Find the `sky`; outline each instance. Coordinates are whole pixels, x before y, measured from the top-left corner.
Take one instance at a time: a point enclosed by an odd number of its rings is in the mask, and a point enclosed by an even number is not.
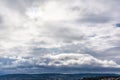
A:
[[[88,72],[92,73],[97,72],[108,72],[120,73],[120,8],[119,3],[120,5],[120,0],[0,0],[0,73],[84,73]]]

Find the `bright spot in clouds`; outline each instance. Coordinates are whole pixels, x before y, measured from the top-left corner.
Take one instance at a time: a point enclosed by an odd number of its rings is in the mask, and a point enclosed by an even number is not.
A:
[[[76,15],[70,12],[68,8],[67,10],[67,7],[62,4],[64,3],[61,3],[58,1],[59,2],[55,1],[48,1],[48,2],[41,5],[29,8],[27,12],[26,13],[30,18],[39,20],[48,21],[48,22],[51,21],[56,21],[54,22],[59,21],[66,21],[74,19],[76,17],[77,19]]]

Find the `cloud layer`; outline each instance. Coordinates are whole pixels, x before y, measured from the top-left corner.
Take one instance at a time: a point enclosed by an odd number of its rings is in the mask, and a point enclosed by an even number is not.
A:
[[[86,0],[59,0],[61,1],[55,0],[14,0],[8,1],[10,0],[3,0],[5,1],[0,0],[0,66],[1,64],[0,70],[4,69],[8,71],[13,70],[9,72],[20,71],[17,69],[21,69],[21,72],[25,72],[25,68],[32,70],[36,69],[47,68],[49,73],[49,68],[54,67],[54,69],[60,69],[61,67],[68,68],[72,68],[87,69],[87,66],[92,69],[93,68],[112,68],[116,69],[120,68],[120,59],[119,55],[120,49],[120,37],[119,39],[120,33],[120,29],[119,25],[120,19],[119,13],[120,13],[119,3],[120,3],[118,0],[109,0],[109,3],[105,0],[97,1],[99,0],[90,0],[92,1]],[[42,72],[48,72],[43,69]]]

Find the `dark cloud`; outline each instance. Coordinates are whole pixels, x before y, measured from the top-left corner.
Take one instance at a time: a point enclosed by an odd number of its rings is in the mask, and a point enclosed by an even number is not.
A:
[[[37,55],[41,54],[54,53],[60,54],[61,53],[69,53],[67,54],[72,53],[76,53],[89,54],[96,57],[97,55],[97,53],[91,49],[87,48],[85,45],[79,44],[70,44],[72,45],[67,45],[55,48],[41,48],[43,47],[39,48],[33,48],[31,54],[37,54]]]
[[[118,23],[117,22],[116,27],[120,27],[120,23]]]
[[[40,4],[44,2],[43,0],[4,0],[3,2],[5,3],[7,7],[14,10],[19,12],[23,14],[25,14],[25,11],[30,7],[34,5],[34,4]],[[38,5],[36,5],[36,6],[37,6]]]
[[[111,21],[111,17],[110,16],[106,16],[103,14],[95,15],[97,14],[90,14],[86,15],[83,19],[78,20],[78,22],[85,23],[97,23],[95,24],[100,23],[109,23],[107,22]]]
[[[10,67],[10,65],[12,65],[14,61],[17,61],[14,59],[6,58],[2,58],[1,56],[0,60],[0,64],[1,68],[6,68],[6,66]]]
[[[73,43],[71,42],[79,40],[80,41],[85,39],[84,34],[82,33],[83,32],[72,28],[69,28],[69,26],[63,26],[61,22],[61,25],[56,25],[58,24],[54,25],[50,25],[48,26],[53,26],[48,29],[53,32],[52,33],[51,35],[51,31],[49,35],[48,33],[48,36],[52,37],[58,41],[61,41],[67,43]],[[53,29],[55,31],[52,31]]]

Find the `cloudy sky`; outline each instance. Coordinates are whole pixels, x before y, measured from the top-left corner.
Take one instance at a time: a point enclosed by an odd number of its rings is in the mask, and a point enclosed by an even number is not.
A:
[[[92,72],[120,72],[120,4],[120,0],[0,0],[0,72],[3,73],[57,73],[71,73]]]

